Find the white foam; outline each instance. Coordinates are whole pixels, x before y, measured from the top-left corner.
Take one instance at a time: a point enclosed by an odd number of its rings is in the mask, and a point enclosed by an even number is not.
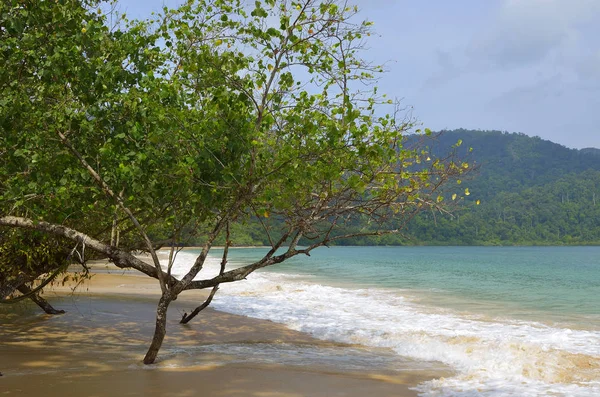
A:
[[[176,253],[174,262],[172,268],[172,273],[175,277],[182,278],[191,267],[195,261],[199,254],[190,253],[190,252],[181,251]],[[218,275],[219,272],[221,259],[217,257],[209,255],[206,259],[204,264],[201,270],[195,279],[209,279]],[[168,254],[165,258],[161,258],[162,267],[166,269],[168,262]]]
[[[574,330],[547,326],[536,322],[498,320],[494,321],[482,321],[445,310],[420,305],[402,297],[392,290],[338,288],[306,281],[298,277],[274,273],[253,273],[246,281],[223,285],[212,306],[220,310],[265,319],[285,324],[290,328],[308,333],[322,339],[389,348],[400,355],[427,361],[440,361],[456,369],[457,376],[428,382],[419,386],[419,393],[428,396],[583,396],[600,396],[600,369],[596,360],[600,360],[600,331]],[[184,272],[190,265],[191,254],[181,253],[173,273]],[[207,274],[216,274],[219,258],[211,258],[203,270]],[[589,360],[590,369],[580,367]]]

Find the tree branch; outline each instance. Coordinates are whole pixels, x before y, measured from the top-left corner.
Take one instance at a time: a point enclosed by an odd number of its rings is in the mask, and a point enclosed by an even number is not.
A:
[[[51,224],[43,221],[35,222],[28,218],[10,216],[0,217],[0,226],[4,226],[21,228],[39,231],[64,237],[76,241],[85,241],[87,247],[106,256],[119,268],[133,268],[151,277],[158,279],[158,274],[155,267],[139,259],[127,252],[104,243],[76,230],[61,225]],[[174,284],[179,281],[173,277],[169,277],[169,281]]]
[[[184,314],[180,322],[182,324],[186,324],[199,314],[202,310],[209,306],[214,296],[219,288],[219,284],[216,284],[212,289],[208,297],[203,304],[194,309],[190,314],[184,313]],[[229,221],[226,226],[226,244],[224,248],[219,274],[219,276],[222,276],[225,270],[226,265],[227,261],[228,251],[231,244],[230,236]]]
[[[185,290],[210,288],[222,283],[227,283],[242,280],[256,270],[276,264],[280,263],[294,256],[301,254],[307,255],[314,249],[321,246],[324,246],[333,241],[345,238],[371,236],[381,236],[381,235],[398,233],[400,231],[395,229],[393,230],[386,230],[370,232],[362,232],[343,235],[325,239],[302,250],[288,249],[284,254],[270,257],[266,256],[254,263],[235,269],[231,270],[211,279],[203,280],[197,280],[190,283],[184,288]]]

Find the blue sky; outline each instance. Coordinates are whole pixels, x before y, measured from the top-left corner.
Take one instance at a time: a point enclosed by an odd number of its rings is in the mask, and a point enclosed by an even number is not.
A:
[[[403,99],[404,105],[413,107],[413,113],[425,126],[435,130],[447,128],[493,129],[535,135],[573,148],[600,147],[600,0],[357,0],[362,18],[374,21],[377,35],[371,36],[364,58],[386,64],[387,71],[379,85],[388,95]],[[121,0],[119,8],[131,17],[145,17],[165,4],[174,5],[178,0]]]

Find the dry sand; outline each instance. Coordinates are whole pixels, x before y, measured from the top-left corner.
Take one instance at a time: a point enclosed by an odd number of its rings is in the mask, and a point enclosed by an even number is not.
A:
[[[319,359],[301,360],[303,352],[350,352],[358,355],[363,354],[361,347],[328,343],[288,329],[282,325],[207,309],[188,325],[177,324],[181,314],[201,302],[205,292],[184,293],[170,308],[167,336],[156,365],[145,366],[140,363],[152,336],[155,305],[160,292],[156,280],[119,270],[105,269],[103,273],[96,274],[73,294],[67,286],[55,287],[43,295],[57,307],[67,310],[67,314],[49,317],[30,305],[0,309],[0,394],[11,396],[226,396],[287,397],[310,396],[417,396],[409,387],[431,378],[448,375],[448,371],[440,367],[425,369],[417,363],[404,360],[393,368],[340,368],[330,363],[319,364]],[[258,357],[251,352],[274,351],[274,356]],[[290,363],[277,357],[294,358],[296,352],[300,358]],[[377,354],[365,348],[364,354]],[[96,272],[106,267],[96,265]]]

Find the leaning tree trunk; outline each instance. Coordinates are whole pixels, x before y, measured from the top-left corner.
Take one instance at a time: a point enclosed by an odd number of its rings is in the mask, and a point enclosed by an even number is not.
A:
[[[143,360],[144,364],[150,364],[154,363],[163,341],[166,333],[166,324],[168,307],[172,300],[172,297],[166,294],[163,294],[160,299],[157,307],[157,311],[154,335],[150,346]]]
[[[0,300],[4,301],[8,297],[16,290],[19,285],[23,285],[27,280],[23,274],[19,274],[15,280],[7,281],[9,280],[0,281]]]
[[[37,293],[32,293],[31,289],[24,284],[16,288],[24,295],[30,294],[29,298],[39,306],[45,313],[55,315],[59,314],[63,314],[66,312],[63,310],[58,310],[53,307],[50,303],[43,298]]]

